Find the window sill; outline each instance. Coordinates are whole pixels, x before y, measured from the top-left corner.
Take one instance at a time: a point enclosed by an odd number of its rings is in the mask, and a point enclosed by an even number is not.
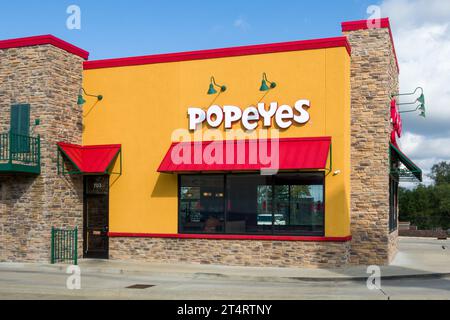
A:
[[[204,234],[155,234],[133,233],[129,233],[109,232],[108,237],[116,237],[145,238],[160,238],[183,239],[200,239],[223,240],[249,240],[272,241],[292,241],[315,242],[347,242],[352,240],[352,236],[342,237],[329,237],[307,236],[276,236],[268,235],[270,236],[262,235],[226,235]]]

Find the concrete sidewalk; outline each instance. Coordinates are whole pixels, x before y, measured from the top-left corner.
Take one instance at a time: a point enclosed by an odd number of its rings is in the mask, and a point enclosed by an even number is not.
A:
[[[366,280],[368,276],[366,266],[354,266],[337,269],[280,268],[264,267],[246,267],[188,264],[165,264],[103,260],[81,260],[79,264],[81,268],[82,274],[101,274],[148,275],[177,278],[204,279],[221,279],[276,282],[297,281],[357,281]],[[420,238],[400,238],[400,250],[396,258],[390,266],[381,267],[381,275],[383,279],[434,278],[450,277],[450,240],[440,240]],[[58,273],[65,272],[67,265],[34,264],[0,263],[0,270],[13,270],[17,272],[53,272]]]

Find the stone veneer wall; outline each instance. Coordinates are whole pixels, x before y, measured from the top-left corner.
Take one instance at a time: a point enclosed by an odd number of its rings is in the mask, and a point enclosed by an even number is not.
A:
[[[397,232],[390,234],[389,229],[389,146],[391,129],[390,118],[390,95],[398,92],[398,73],[389,32],[387,28],[343,32],[348,37],[352,50],[351,75],[351,191],[351,229],[352,237],[350,261],[353,264],[373,264],[384,265],[389,263],[395,255],[397,250]]]
[[[29,262],[48,262],[50,257],[50,237],[51,227],[78,227],[82,231],[82,196],[82,179],[78,177],[63,177],[57,175],[57,163],[56,142],[63,141],[81,144],[82,134],[82,110],[77,104],[77,96],[82,83],[82,58],[50,45],[41,45],[21,48],[0,49],[0,132],[8,132],[10,125],[10,108],[12,104],[30,104],[32,135],[41,135],[41,176],[30,176],[19,174],[0,175],[0,261]],[[79,237],[79,252],[82,253],[82,237]],[[40,119],[41,124],[33,128],[35,119]]]
[[[235,265],[240,266],[301,267],[339,267],[348,264],[350,242],[339,243],[335,242],[316,242],[282,241],[238,240],[183,239],[153,238],[114,238],[110,239],[110,259],[120,260],[141,261],[165,263],[182,262],[189,263]]]

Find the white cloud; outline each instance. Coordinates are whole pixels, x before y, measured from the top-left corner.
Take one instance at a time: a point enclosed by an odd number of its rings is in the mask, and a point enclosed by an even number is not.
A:
[[[395,20],[395,23],[405,28],[414,28],[426,23],[444,23],[449,21],[450,14],[450,2],[447,0],[383,0],[381,7],[382,15],[390,17]]]
[[[444,161],[449,161],[450,157],[450,148],[446,146],[450,146],[450,137],[428,138],[423,135],[417,135],[407,131],[403,136],[400,142],[400,147],[405,154],[412,159],[419,167],[423,169],[424,184],[431,184],[432,180],[428,177],[431,172],[431,169],[434,164]]]
[[[411,92],[418,86],[423,87],[425,91],[427,114],[427,119],[418,118],[418,113],[409,113],[403,114],[404,129],[405,133],[401,140],[402,150],[428,173],[432,165],[440,161],[450,161],[450,1],[434,0],[384,0],[381,5],[382,15],[390,18],[393,30],[394,39],[400,66],[400,78],[401,92]]]
[[[424,160],[432,158],[446,159],[450,159],[450,137],[443,137],[429,138],[423,135],[418,135],[410,132],[406,132],[403,136],[400,142],[401,149],[409,156],[417,160]]]
[[[247,31],[250,29],[250,24],[242,17],[240,17],[234,21],[233,26],[236,28],[246,32]]]

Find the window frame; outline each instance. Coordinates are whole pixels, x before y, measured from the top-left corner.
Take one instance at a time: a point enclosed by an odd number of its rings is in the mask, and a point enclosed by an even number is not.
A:
[[[178,197],[177,208],[177,212],[178,234],[190,234],[211,235],[226,235],[226,210],[227,212],[226,205],[227,194],[226,191],[226,176],[222,173],[201,174],[197,174],[193,173],[194,174],[179,174],[177,178],[177,193]],[[223,210],[224,227],[223,225],[224,232],[208,233],[210,232],[190,232],[182,231],[181,218],[181,186],[181,178],[184,176],[222,176],[223,180],[223,186],[224,190],[223,191],[224,195],[223,200],[224,212]]]
[[[324,171],[283,171],[278,174],[318,174],[322,177],[323,197],[323,228],[321,232],[308,232],[304,231],[300,232],[284,233],[275,233],[274,222],[274,214],[272,211],[272,225],[270,233],[227,233],[228,210],[227,205],[228,196],[227,187],[227,179],[229,175],[261,175],[257,172],[248,172],[208,173],[186,173],[177,175],[177,194],[178,198],[177,207],[177,212],[178,234],[187,235],[203,235],[207,236],[211,235],[226,236],[271,236],[306,237],[312,236],[313,237],[325,237],[326,215],[326,175]],[[180,210],[181,206],[181,178],[184,176],[207,176],[209,175],[219,175],[223,176],[224,186],[223,184],[224,191],[224,195],[223,199],[224,203],[224,228],[223,232],[212,233],[204,232],[191,232],[182,230],[181,219],[181,214]],[[271,176],[272,180],[270,186],[275,187],[275,176]]]

